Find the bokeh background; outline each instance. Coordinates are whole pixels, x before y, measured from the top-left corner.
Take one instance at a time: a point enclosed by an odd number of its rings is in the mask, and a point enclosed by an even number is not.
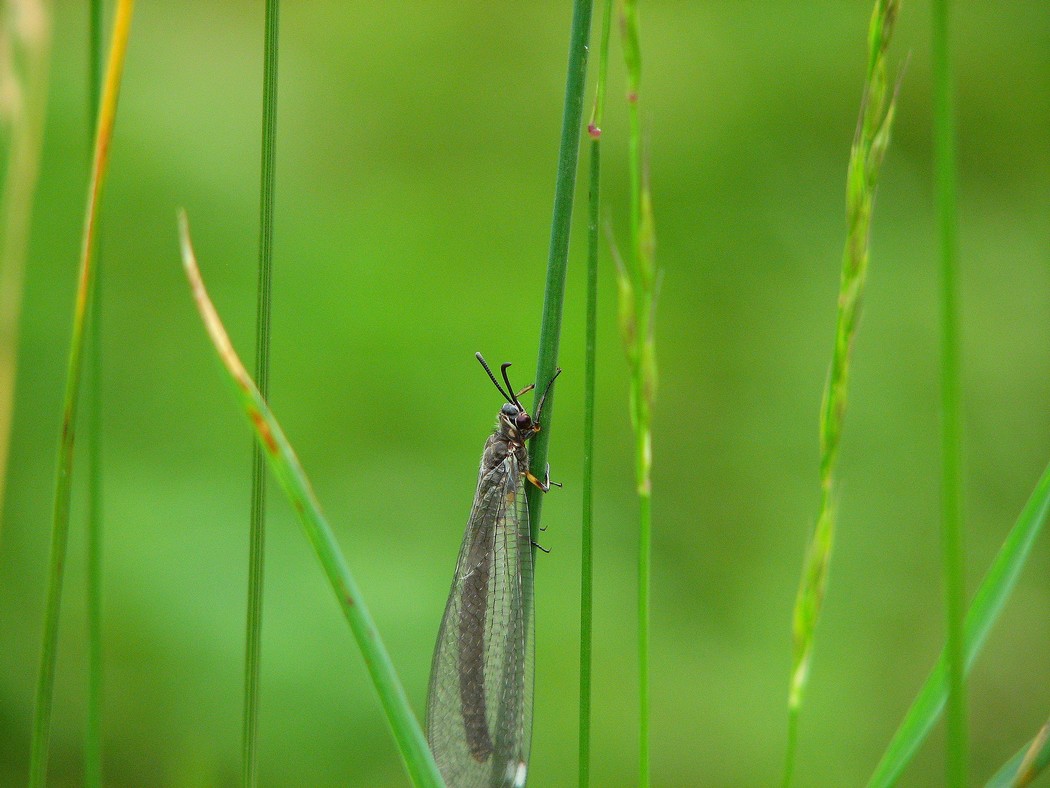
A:
[[[281,22],[272,403],[316,487],[418,712],[422,712],[431,653],[474,486],[478,456],[500,402],[472,356],[512,362],[520,385],[534,374],[571,4],[285,2]],[[817,414],[831,345],[844,220],[844,172],[861,92],[870,2],[743,2],[643,3],[643,104],[664,283],[656,329],[661,379],[655,418],[652,705],[655,785],[769,785],[778,782],[784,752],[791,610],[805,544],[817,506]],[[207,343],[179,266],[174,211],[187,207],[205,279],[242,356],[252,358],[261,88],[262,3],[141,3],[134,21],[104,211],[105,774],[108,785],[231,785],[238,781],[250,436]],[[943,638],[938,541],[938,284],[931,179],[929,17],[926,3],[905,2],[892,51],[907,68],[876,210],[869,289],[855,354],[839,488],[840,527],[800,737],[798,785],[855,785],[867,778],[936,656]],[[967,576],[972,591],[1050,458],[1050,100],[1050,10],[1038,1],[957,3],[953,27],[958,118]],[[10,468],[0,545],[0,781],[25,781],[44,598],[54,460],[87,172],[87,13],[84,3],[56,3],[51,96],[26,283]],[[408,783],[356,648],[290,508],[276,491],[269,506],[260,762],[263,785],[402,785]],[[635,518],[626,371],[616,329],[612,262],[602,256],[597,415],[594,785],[633,785],[636,777]],[[572,246],[551,465],[565,487],[547,498],[537,578],[538,653],[532,785],[575,784],[584,244],[581,198]],[[972,781],[981,783],[1044,723],[1050,703],[1050,561],[1043,538],[971,676]],[[63,621],[51,763],[53,785],[79,784],[85,705],[83,467],[79,469]],[[605,203],[613,228],[625,237],[626,183],[622,68],[615,44],[604,153]],[[939,727],[901,784],[937,785],[943,777]]]

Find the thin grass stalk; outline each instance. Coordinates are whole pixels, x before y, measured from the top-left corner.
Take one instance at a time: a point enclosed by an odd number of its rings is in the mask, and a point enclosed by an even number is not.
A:
[[[587,64],[588,46],[593,0],[574,0],[570,37],[562,124],[558,157],[552,220],[539,339],[539,347],[537,363],[535,405],[556,370],[561,328],[571,222],[578,164]],[[542,479],[546,471],[549,444],[558,388],[554,385],[549,392],[543,409],[543,428],[532,440],[530,448],[530,471]],[[534,485],[525,485],[534,545],[539,531],[543,496]]]
[[[242,409],[263,448],[270,468],[297,514],[354,636],[412,781],[416,786],[442,786],[443,781],[377,628],[308,479],[283,431],[237,355],[204,286],[192,246],[186,215],[179,212],[179,231],[183,264],[202,322],[236,392]]]
[[[651,488],[652,444],[651,415],[657,384],[654,332],[654,316],[656,293],[655,237],[650,187],[642,150],[642,134],[639,105],[641,58],[637,3],[633,0],[623,0],[621,29],[627,83],[628,135],[628,161],[630,192],[630,250],[618,274],[619,321],[630,370],[630,405],[632,425],[635,433],[635,469],[637,493],[639,500],[638,607],[639,711],[639,785],[648,786],[650,779],[650,715],[649,682],[652,497]]]
[[[836,470],[847,404],[851,353],[860,316],[870,254],[870,233],[879,173],[890,138],[896,99],[891,95],[887,73],[886,55],[899,9],[899,0],[877,0],[873,7],[868,34],[869,56],[861,106],[847,169],[847,237],[842,254],[834,346],[819,418],[820,457],[819,462],[820,501],[816,523],[807,548],[793,615],[793,654],[788,703],[788,735],[783,784],[789,786],[793,774],[798,735],[798,718],[807,684],[816,630],[825,595],[836,522],[835,497]]]
[[[596,137],[590,144],[588,247],[585,339],[583,449],[581,530],[581,630],[580,653],[579,746],[579,784],[584,787],[589,783],[592,657],[593,581],[593,465],[596,323],[600,163],[600,142]]]
[[[580,652],[579,749],[578,784],[583,788],[589,784],[590,766],[590,737],[592,686],[593,592],[593,456],[595,414],[597,291],[600,214],[601,128],[607,79],[612,0],[606,0],[604,7],[595,98],[588,130],[591,139],[590,152],[588,235],[588,253],[586,287],[586,306],[582,493],[581,540],[581,629]]]
[[[0,92],[15,99],[0,109],[0,129],[4,129],[8,139],[7,158],[0,209],[0,370],[0,536],[2,532],[4,502],[17,370],[19,326],[23,294],[23,282],[34,196],[37,183],[47,101],[52,19],[51,3],[40,0],[8,3],[4,24],[0,25]],[[22,54],[24,79],[19,79],[16,54]]]
[[[86,573],[87,637],[88,643],[88,685],[85,733],[85,786],[96,788],[102,784],[102,754],[101,739],[103,692],[102,605],[102,575],[103,521],[102,498],[102,292],[101,225],[95,239],[96,277],[88,319],[90,375],[88,393],[88,505]],[[95,128],[100,103],[103,78],[102,48],[104,0],[91,0],[89,7],[89,128]]]
[[[265,14],[264,68],[260,203],[260,232],[257,295],[255,380],[262,398],[269,399],[274,212],[276,141],[277,79],[279,24],[279,0],[267,0]],[[259,442],[252,442],[252,460],[247,609],[244,698],[242,741],[242,784],[249,787],[257,784],[257,743],[265,550],[265,507],[266,485],[265,460]]]
[[[947,734],[946,778],[949,786],[966,785],[967,735],[963,627],[965,596],[961,463],[961,436],[957,288],[957,260],[954,120],[952,106],[952,73],[949,48],[948,0],[932,0],[932,35],[934,111],[933,115],[937,208],[940,245],[941,291],[941,419],[942,490],[941,533],[947,643],[946,649],[949,692],[946,720]]]
[[[969,670],[1010,595],[1050,512],[1050,467],[1047,467],[980,584],[967,613],[964,632],[964,668]],[[887,788],[895,784],[939,717],[948,696],[947,654],[945,648],[898,728],[868,783],[869,788]]]
[[[34,712],[29,784],[34,788],[45,785],[61,600],[68,535],[73,450],[82,367],[85,321],[95,279],[94,249],[98,213],[109,160],[109,151],[134,4],[134,0],[120,0],[117,7],[96,131],[94,154],[85,216],[78,287],[74,309],[72,333],[63,406],[61,437],[57,460],[48,588],[41,660]]]

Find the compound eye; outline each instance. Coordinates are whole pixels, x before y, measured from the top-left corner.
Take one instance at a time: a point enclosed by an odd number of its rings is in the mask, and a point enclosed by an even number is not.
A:
[[[522,411],[518,413],[515,419],[515,424],[518,429],[524,431],[528,430],[532,426],[532,422],[531,418],[527,412]]]
[[[501,413],[511,419],[517,419],[521,413],[517,407],[510,403],[502,405]]]

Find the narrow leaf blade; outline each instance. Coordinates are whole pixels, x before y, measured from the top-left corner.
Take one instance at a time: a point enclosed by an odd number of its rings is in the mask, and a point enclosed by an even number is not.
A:
[[[1050,466],[1043,474],[979,587],[966,618],[964,637],[965,666],[968,672],[991,628],[1009,597],[1050,510]],[[944,653],[922,688],[895,734],[869,782],[871,788],[891,785],[896,781],[935,723],[946,702],[948,689]]]
[[[192,247],[186,215],[180,212],[179,225],[183,264],[200,315],[211,340],[235,388],[243,410],[253,429],[271,469],[295,510],[318,557],[359,647],[411,778],[416,786],[440,786],[444,784],[379,633],[305,473],[283,431],[237,355],[204,286]]]

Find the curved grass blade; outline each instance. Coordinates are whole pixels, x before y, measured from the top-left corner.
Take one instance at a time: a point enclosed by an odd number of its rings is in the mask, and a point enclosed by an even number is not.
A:
[[[968,672],[991,628],[1010,595],[1050,510],[1050,466],[1044,473],[981,583],[966,617],[964,633],[965,668]],[[937,663],[895,734],[868,784],[878,788],[893,785],[933,726],[945,705],[948,692],[946,657],[943,651]]]
[[[87,310],[91,300],[95,277],[94,257],[96,228],[101,195],[108,166],[110,145],[134,4],[134,0],[121,0],[116,10],[101,104],[99,108],[94,151],[82,241],[79,280],[74,309],[72,333],[63,406],[62,429],[56,468],[55,492],[51,540],[49,578],[42,651],[35,705],[30,764],[30,786],[45,785],[61,600],[68,539],[73,451],[82,368],[82,358]]]
[[[192,246],[185,212],[179,212],[179,226],[182,260],[203,323],[236,391],[242,407],[258,439],[276,479],[292,504],[320,561],[359,647],[409,773],[415,785],[440,787],[443,783],[379,633],[303,469],[285,435],[237,355],[203,284]]]
[[[1039,730],[1035,737],[1008,761],[991,779],[987,784],[987,788],[1021,788],[1030,784],[1050,763],[1050,721]]]

